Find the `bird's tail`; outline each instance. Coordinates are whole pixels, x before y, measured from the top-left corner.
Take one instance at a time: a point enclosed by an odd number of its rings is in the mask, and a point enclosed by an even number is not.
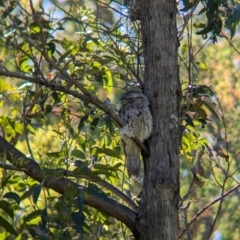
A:
[[[137,145],[132,139],[125,135],[123,139],[124,139],[125,148],[124,146],[126,157],[127,169],[129,177],[132,177],[137,180],[138,178],[140,167],[140,157],[141,151],[139,147]]]

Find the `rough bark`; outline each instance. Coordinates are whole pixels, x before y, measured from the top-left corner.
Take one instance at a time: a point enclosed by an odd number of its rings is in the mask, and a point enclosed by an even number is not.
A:
[[[145,169],[144,178],[144,182],[141,197],[140,207],[135,227],[135,235],[136,239],[149,239],[171,240],[178,239],[178,207],[179,185],[179,159],[178,155],[179,143],[178,119],[179,111],[179,97],[178,93],[180,90],[177,57],[177,51],[178,47],[176,21],[176,0],[167,1],[155,0],[143,0],[140,5],[140,9],[143,39],[144,45],[145,71],[144,82],[144,93],[149,97],[151,104],[153,120],[153,133],[148,141],[150,156],[144,159],[144,165]]]

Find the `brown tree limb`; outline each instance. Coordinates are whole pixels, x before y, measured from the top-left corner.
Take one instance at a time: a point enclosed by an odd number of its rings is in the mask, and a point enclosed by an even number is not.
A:
[[[98,179],[91,176],[89,176],[85,174],[81,174],[75,173],[72,171],[71,171],[64,169],[60,168],[62,169],[57,168],[59,169],[45,169],[43,170],[46,176],[47,175],[48,175],[60,177],[65,176],[77,178],[85,179],[100,185],[108,190],[112,191],[114,194],[120,198],[131,207],[132,210],[136,211],[138,210],[138,206],[133,202],[131,198],[130,198],[125,194],[121,191],[109,183],[105,181],[98,178]],[[2,168],[6,170],[20,171],[24,171],[24,169],[19,169],[19,168],[14,166],[14,165],[9,164],[5,164],[0,162],[0,168]]]
[[[121,191],[109,183],[103,180],[95,178],[92,176],[87,175],[85,174],[81,174],[75,173],[71,171],[63,169],[44,169],[44,172],[49,175],[56,174],[64,176],[72,177],[77,178],[85,179],[95,183],[111,191],[115,194],[125,202],[135,211],[139,210],[138,209],[138,206],[126,195]]]
[[[108,197],[102,198],[91,192],[87,191],[87,189],[63,177],[58,177],[46,176],[42,170],[37,162],[30,158],[26,157],[23,153],[19,151],[2,137],[0,135],[0,154],[16,167],[22,169],[26,175],[41,183],[44,179],[44,186],[48,187],[61,194],[67,193],[67,190],[72,189],[76,193],[76,197],[82,190],[84,193],[83,200],[86,205],[93,207],[117,219],[122,222],[133,232],[136,214],[134,211],[127,207]]]

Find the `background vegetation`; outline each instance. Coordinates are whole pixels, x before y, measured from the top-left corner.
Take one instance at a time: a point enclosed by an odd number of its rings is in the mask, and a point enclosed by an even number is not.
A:
[[[0,194],[0,239],[129,239],[131,233],[126,226],[107,214],[83,203],[83,195],[85,190],[105,200],[111,199],[136,209],[141,188],[142,174],[139,182],[134,182],[126,176],[124,156],[119,135],[119,128],[122,124],[117,117],[120,94],[129,89],[138,89],[143,77],[144,70],[140,24],[130,3],[117,1],[27,1],[1,1],[0,46],[0,118],[1,136],[27,156],[38,163],[46,176],[52,176],[57,179],[63,176],[79,184],[80,193],[76,194],[70,189],[64,196],[44,186],[44,181],[40,183],[23,173],[24,168],[9,162],[7,156],[2,154],[0,164],[1,187]],[[180,78],[182,87],[181,122],[181,147],[180,151],[181,167],[180,237],[188,239],[240,239],[239,197],[239,130],[238,121],[240,114],[239,110],[240,86],[238,79],[240,64],[240,47],[237,26],[240,19],[240,7],[237,2],[227,1],[181,1],[178,5],[179,45],[179,56]]]

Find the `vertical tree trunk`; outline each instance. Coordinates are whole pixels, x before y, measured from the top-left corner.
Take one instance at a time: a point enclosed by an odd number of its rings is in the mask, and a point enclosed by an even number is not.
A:
[[[180,89],[177,59],[177,53],[178,47],[176,21],[176,0],[142,0],[140,6],[143,41],[144,43],[145,69],[145,79],[144,92],[150,99],[154,125],[152,136],[148,142],[150,150],[150,158],[144,159],[145,175],[139,210],[136,225],[136,239],[159,240],[171,240],[178,239],[178,207],[179,185],[179,128],[178,124],[179,112],[179,104],[180,98],[178,93]]]

